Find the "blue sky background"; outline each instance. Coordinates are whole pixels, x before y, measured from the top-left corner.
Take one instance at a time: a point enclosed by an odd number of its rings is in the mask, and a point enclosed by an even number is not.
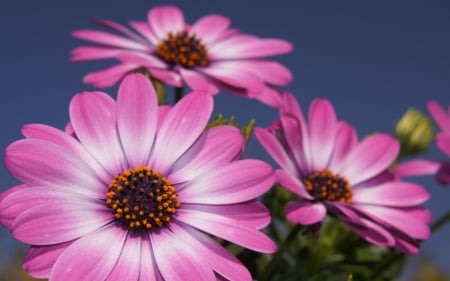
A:
[[[111,64],[110,62],[69,63],[69,53],[72,48],[81,45],[83,41],[72,38],[70,32],[77,29],[94,28],[91,19],[98,16],[125,24],[130,20],[145,20],[148,10],[156,5],[173,4],[182,8],[189,23],[208,13],[224,14],[232,19],[232,26],[245,32],[263,37],[283,38],[293,43],[294,52],[274,58],[288,67],[294,75],[294,82],[285,89],[294,93],[305,110],[313,98],[322,97],[330,99],[334,105],[339,117],[352,123],[362,136],[376,131],[391,133],[396,122],[410,106],[426,111],[425,103],[432,98],[447,106],[450,101],[450,1],[332,1],[295,1],[281,0],[239,1],[235,0],[221,1],[123,1],[113,0],[85,1],[24,1],[2,0],[0,7],[0,84],[1,88],[0,117],[0,150],[4,151],[8,144],[21,137],[20,128],[27,123],[43,123],[63,128],[68,120],[68,104],[74,93],[94,89],[82,83],[83,74]],[[259,126],[267,126],[279,115],[276,111],[255,101],[238,98],[223,92],[215,100],[215,112],[226,116],[235,115],[240,123],[245,123],[253,117]],[[436,258],[440,266],[450,268],[450,224],[423,243],[423,253]],[[436,184],[433,178],[416,179],[428,188],[432,196],[426,206],[438,217],[450,208],[450,186],[446,188]],[[6,260],[12,246],[18,246],[5,229],[0,229],[0,258]],[[1,164],[0,169],[0,192],[18,183]],[[253,138],[246,154],[268,160],[267,155]],[[425,157],[433,159],[447,159],[434,146]],[[104,90],[115,97],[116,87]]]

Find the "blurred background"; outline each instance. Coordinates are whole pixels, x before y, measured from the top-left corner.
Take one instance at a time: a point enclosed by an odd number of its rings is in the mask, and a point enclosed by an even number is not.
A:
[[[450,1],[389,1],[385,0],[373,1],[295,1],[281,0],[239,1],[235,0],[221,1],[199,0],[195,1],[91,0],[66,1],[48,0],[42,1],[2,0],[0,4],[0,82],[1,90],[0,115],[0,150],[4,151],[11,142],[21,138],[20,129],[26,123],[44,123],[63,129],[68,120],[68,105],[71,98],[77,92],[93,90],[91,86],[82,83],[82,77],[87,73],[112,64],[108,61],[76,63],[69,62],[69,51],[85,42],[71,37],[70,33],[77,29],[96,28],[91,21],[95,16],[127,24],[129,20],[145,20],[149,9],[157,5],[168,4],[178,5],[184,12],[186,20],[191,23],[203,15],[214,13],[222,14],[232,19],[232,27],[263,37],[281,38],[292,42],[294,49],[293,53],[273,58],[289,67],[295,80],[285,89],[295,94],[305,110],[313,98],[322,97],[332,101],[340,119],[347,120],[357,128],[360,137],[375,132],[393,133],[396,123],[408,108],[413,107],[427,113],[425,105],[431,98],[448,107],[450,101]],[[421,253],[409,259],[400,280],[450,280],[450,225],[446,225],[423,243]],[[215,98],[215,114],[222,113],[225,117],[234,115],[239,123],[244,124],[254,117],[258,126],[267,127],[278,115],[277,111],[255,101],[242,99],[227,93],[222,93]],[[31,280],[21,268],[21,263],[27,248],[12,238],[8,230],[0,228],[0,280]],[[429,189],[432,198],[425,204],[437,219],[450,208],[450,186],[442,187],[431,177],[414,179]],[[0,167],[0,192],[19,183],[6,170],[2,163]],[[270,161],[267,155],[253,137],[245,154]],[[424,156],[429,159],[444,160],[445,156],[433,146]],[[113,87],[104,90],[115,98],[117,88]]]

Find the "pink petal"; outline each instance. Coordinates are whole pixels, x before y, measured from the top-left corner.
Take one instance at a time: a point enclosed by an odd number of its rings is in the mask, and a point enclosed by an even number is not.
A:
[[[204,130],[212,112],[213,106],[213,101],[211,95],[200,93],[191,93],[183,98],[173,107],[165,118],[163,123],[158,131],[153,150],[153,154],[149,166],[154,168],[164,174],[170,167],[196,140]]]
[[[56,261],[59,257],[74,241],[64,243],[47,246],[32,246],[27,253],[24,259],[23,268],[32,276],[36,278],[40,278],[44,279],[49,277],[52,269]]]
[[[238,160],[217,168],[201,177],[196,178],[183,186],[177,190],[179,197],[181,203],[216,204],[230,204],[244,202],[255,198],[266,192],[274,183],[274,171],[269,165],[262,161],[250,159]]]
[[[119,228],[114,223],[82,237],[76,241],[62,253],[56,262],[50,276],[49,280],[55,280],[76,281],[83,280],[88,281],[105,280],[111,272],[118,260],[123,248],[125,247],[125,240],[127,236],[127,232]]]
[[[138,65],[139,67],[160,68],[164,68],[162,69],[168,68],[168,66],[165,62],[149,53],[127,52],[121,52],[115,56],[115,58],[125,63]]]
[[[290,173],[290,174],[297,175],[298,173],[295,163],[291,159],[284,147],[280,143],[276,137],[267,130],[262,128],[255,128],[254,133],[256,137],[266,151],[275,161],[282,169]]]
[[[158,107],[158,116],[157,120],[158,122],[157,126],[157,130],[158,132],[160,128],[163,123],[163,122],[168,114],[172,108],[172,106],[170,105],[162,105]]]
[[[230,280],[246,280],[251,281],[252,277],[246,267],[233,255],[211,238],[196,230],[186,225],[179,226],[175,224],[171,227],[180,239],[184,239],[184,244],[189,246],[191,252],[201,253],[201,257],[204,262],[216,272]]]
[[[145,165],[151,149],[156,131],[157,121],[157,100],[155,91],[149,80],[145,76],[138,74],[126,76],[120,86],[117,99],[117,128],[120,136],[122,147],[127,157],[129,164],[133,167]]]
[[[399,164],[394,168],[393,173],[401,177],[406,176],[415,176],[432,175],[436,174],[441,164],[438,162],[422,159],[416,159],[405,162]]]
[[[342,122],[338,122],[337,129],[336,138],[334,146],[333,153],[330,160],[329,167],[330,170],[336,172],[334,173],[339,173],[341,170],[342,164],[348,155],[354,148],[358,143],[358,137],[355,129],[351,125],[346,122],[340,121]]]
[[[329,160],[333,151],[336,135],[336,131],[337,123],[336,114],[332,105],[328,100],[320,99],[315,99],[311,104],[309,111],[309,126],[310,146],[312,154],[313,169],[318,170],[325,169],[328,165]]]
[[[285,209],[286,216],[288,220],[294,223],[305,225],[309,225],[317,223],[322,222],[326,215],[327,211],[324,205],[320,202],[315,202],[303,200],[298,200],[296,201],[291,201],[286,204]]]
[[[383,227],[376,223],[371,221],[364,218],[360,218],[360,223],[356,223],[355,221],[349,221],[344,218],[340,217],[341,220],[354,232],[358,235],[363,238],[367,241],[373,244],[380,246],[395,246],[395,240],[391,233],[390,233]]]
[[[216,85],[212,82],[208,80],[208,78],[201,74],[195,71],[182,68],[180,68],[179,71],[182,78],[187,85],[193,90],[199,92],[204,92],[210,94],[216,94],[220,91],[219,90]]]
[[[130,21],[130,26],[132,27],[145,38],[153,45],[157,45],[159,42],[158,37],[157,39],[155,35],[151,30],[149,24],[146,22]]]
[[[298,195],[303,198],[308,199],[313,199],[313,197],[309,194],[304,185],[298,178],[287,172],[282,170],[277,170],[276,173],[276,181],[284,188]]]
[[[277,89],[273,88],[270,86],[265,86],[260,92],[256,93],[252,93],[252,92],[248,93],[248,98],[253,98],[271,107],[278,108],[279,108],[282,102],[281,99],[280,91]]]
[[[121,49],[101,47],[82,46],[74,49],[71,52],[72,58],[71,56],[71,61],[81,61],[92,60],[103,59],[116,58],[118,54],[120,54],[123,50]]]
[[[164,281],[157,267],[153,251],[153,247],[151,243],[149,235],[142,235],[141,252],[141,263],[139,279],[141,281],[151,280],[160,281]]]
[[[238,157],[244,148],[245,142],[244,138],[239,129],[233,126],[219,126],[206,130],[192,146],[174,163],[168,176],[172,184],[187,181],[204,174],[208,173],[209,170],[219,166],[230,162]]]
[[[143,38],[139,36],[127,27],[115,22],[109,20],[97,18],[98,19],[94,19],[94,23],[98,25],[102,26],[125,35],[134,41],[142,43],[143,45],[147,45],[148,44]]]
[[[155,259],[159,270],[164,280],[186,280],[186,276],[191,280],[205,281],[208,280],[214,280],[214,274],[212,270],[204,266],[204,260],[199,261],[203,254],[192,250],[190,246],[185,244],[182,237],[179,237],[183,234],[165,230],[163,230],[158,233],[151,233],[151,240]],[[176,266],[173,265],[176,260]]]
[[[280,109],[280,115],[291,115],[296,119],[298,120],[302,127],[306,124],[303,113],[295,97],[292,93],[285,92],[282,96],[282,105]]]
[[[77,137],[83,145],[102,165],[106,169],[113,175],[120,173],[125,170],[125,160],[117,130],[116,117],[116,105],[114,100],[106,94],[99,92],[86,92],[84,93],[75,95],[72,99],[69,110],[71,122]]]
[[[159,6],[149,11],[148,17],[148,22],[156,36],[161,40],[166,38],[169,32],[175,33],[183,30],[184,26],[184,16],[181,10],[174,6]]]
[[[141,250],[142,240],[139,235],[128,235],[124,244],[123,248],[117,261],[109,276],[104,280],[109,281],[121,281],[125,280],[130,281],[136,281],[139,279],[141,264]]]
[[[427,102],[427,107],[430,113],[434,120],[443,132],[447,134],[448,135],[450,135],[450,113],[448,114],[445,112],[444,108],[439,105],[436,101],[432,100],[431,100]]]
[[[413,206],[421,204],[428,200],[430,196],[426,189],[417,184],[405,182],[394,181],[371,187],[354,189],[353,194],[352,201],[356,203],[362,203],[375,205],[394,206]]]
[[[175,72],[171,70],[155,68],[150,68],[149,70],[152,76],[157,79],[165,83],[174,87],[182,87],[184,86],[183,81],[179,73]]]
[[[80,190],[87,195],[97,198],[103,191],[104,183],[97,178],[97,174],[84,162],[77,155],[66,149],[53,143],[44,140],[36,139],[23,139],[13,143],[6,148],[5,164],[9,172],[21,181],[32,186],[58,186],[64,189],[74,188]]]
[[[419,253],[420,247],[418,240],[412,238],[400,232],[396,232],[395,235],[395,248],[409,255],[414,255]]]
[[[213,60],[238,59],[247,59],[278,55],[292,51],[293,47],[292,44],[284,40],[278,39],[263,39],[248,35],[236,35],[218,42],[208,48],[208,50]]]
[[[83,82],[88,84],[92,84],[94,86],[99,88],[108,87],[112,86],[117,83],[127,74],[131,71],[139,68],[139,65],[133,64],[123,63],[98,71],[89,73],[83,78]]]
[[[400,209],[391,208],[379,206],[358,204],[359,205],[354,204],[354,207],[357,208],[366,214],[370,215],[383,222],[384,224],[392,226],[398,229],[408,235],[415,238],[422,239],[427,239],[431,234],[429,227],[422,221],[408,213],[404,212]]]
[[[84,40],[102,44],[120,48],[143,51],[144,52],[150,52],[150,47],[143,44],[134,40],[128,39],[121,36],[114,35],[106,32],[93,30],[79,30],[72,32],[72,36]]]
[[[220,39],[227,30],[231,22],[229,18],[221,15],[208,15],[199,19],[194,23],[190,29],[190,33],[194,35],[201,40],[202,43],[206,45],[219,39]]]
[[[218,215],[206,212],[201,212],[187,208],[179,208],[177,214],[177,220],[190,225],[196,228],[211,234],[222,238],[226,240],[252,250],[265,253],[272,253],[276,250],[276,246],[274,242],[264,234],[258,230],[247,225],[241,222],[229,219],[225,216]]]
[[[448,156],[450,157],[450,136],[446,135],[443,133],[438,133],[435,138],[437,147]]]
[[[358,146],[356,146],[349,154],[343,165],[342,171],[341,173],[349,180],[351,185],[355,185],[380,173],[389,167],[397,157],[400,147],[398,141],[388,135],[382,134],[377,134],[366,137]]]
[[[21,191],[22,189],[26,189],[30,188],[29,185],[21,184],[8,189],[0,194],[0,224],[6,228],[11,229],[13,222],[17,216],[25,210],[29,208],[29,205],[24,204],[20,205],[11,205],[8,198],[14,194]]]

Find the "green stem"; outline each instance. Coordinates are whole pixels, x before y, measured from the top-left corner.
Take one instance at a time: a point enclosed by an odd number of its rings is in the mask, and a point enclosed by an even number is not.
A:
[[[400,252],[396,252],[383,262],[380,266],[376,267],[371,276],[370,280],[374,280],[381,274],[387,270],[392,267],[392,265],[399,261],[399,260],[405,256],[404,254]],[[444,225],[448,222],[450,221],[450,210],[442,216],[436,221],[431,225],[431,229],[432,233],[434,233],[438,230]]]
[[[262,273],[260,278],[257,280],[262,281],[270,280],[274,273],[273,271],[278,265],[282,260],[283,255],[288,247],[291,243],[297,236],[299,232],[303,229],[303,225],[295,225],[291,230],[277,251],[273,256],[271,260],[265,268]]]
[[[176,104],[183,96],[183,87],[175,87],[174,90],[174,104]]]

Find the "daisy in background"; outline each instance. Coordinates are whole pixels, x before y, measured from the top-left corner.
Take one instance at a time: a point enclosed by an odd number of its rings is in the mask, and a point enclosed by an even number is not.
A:
[[[94,30],[78,30],[71,33],[74,37],[103,45],[101,46],[83,46],[75,48],[72,52],[71,61],[84,61],[106,59],[115,59],[120,63],[105,69],[87,74],[83,81],[98,87],[107,87],[115,84],[130,72],[144,70],[160,81],[175,87],[182,87],[186,85],[195,90],[205,90],[215,94],[221,89],[250,98],[254,98],[276,108],[280,103],[280,95],[273,86],[284,86],[291,82],[292,76],[287,68],[277,62],[265,60],[265,57],[286,53],[292,51],[292,46],[289,42],[278,39],[265,39],[243,33],[230,27],[230,19],[221,15],[212,14],[202,17],[192,24],[186,23],[182,11],[175,6],[159,6],[150,10],[146,21],[133,21],[129,23],[133,30],[115,22],[107,20],[95,20],[98,25],[108,28],[109,32]]]
[[[281,186],[297,195],[297,199],[287,203],[285,207],[286,216],[292,223],[314,226],[320,226],[328,213],[338,218],[354,232],[368,241],[376,245],[394,247],[408,254],[416,254],[419,249],[418,239],[427,239],[430,235],[430,230],[427,224],[431,219],[431,212],[418,206],[429,198],[429,194],[421,185],[397,180],[387,169],[395,160],[399,152],[399,144],[394,138],[385,134],[373,134],[360,141],[354,128],[346,122],[337,120],[336,114],[330,102],[324,99],[315,99],[309,108],[308,121],[304,118],[303,114],[293,95],[285,93],[280,111],[280,118],[270,129],[256,128],[255,135],[266,150],[278,164],[282,168],[276,171],[276,178]]]
[[[191,280],[253,280],[249,272],[239,260],[207,234],[213,235],[255,251],[270,253],[276,251],[276,245],[260,230],[271,222],[269,212],[256,198],[266,192],[274,184],[274,171],[268,164],[257,160],[239,160],[245,140],[237,128],[230,126],[219,126],[204,131],[213,108],[212,96],[194,92],[185,96],[173,107],[158,107],[155,92],[147,78],[139,74],[130,74],[121,83],[116,101],[103,92],[85,92],[74,96],[70,104],[70,124],[68,128],[76,137],[55,128],[40,124],[25,125],[22,131],[26,138],[13,143],[6,149],[5,164],[10,173],[23,183],[0,195],[0,223],[12,231],[12,235],[21,242],[32,245],[25,258],[24,267],[33,277],[67,281],[76,280],[186,280],[186,275]]]

